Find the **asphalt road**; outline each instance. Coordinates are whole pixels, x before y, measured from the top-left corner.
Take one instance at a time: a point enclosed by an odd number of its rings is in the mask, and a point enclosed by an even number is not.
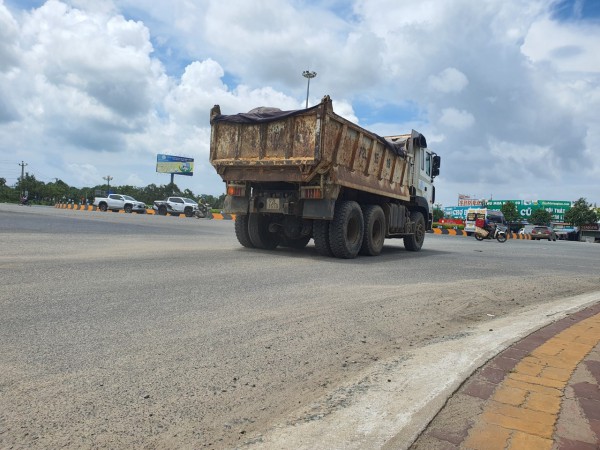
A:
[[[235,448],[363,448],[406,447],[459,381],[507,343],[574,309],[598,300],[600,246],[588,243],[512,241],[503,244],[460,237],[428,235],[422,252],[406,252],[400,241],[388,241],[381,256],[348,261],[319,257],[311,243],[303,251],[264,251],[244,249],[236,242],[231,221],[77,211],[0,204],[0,448]]]

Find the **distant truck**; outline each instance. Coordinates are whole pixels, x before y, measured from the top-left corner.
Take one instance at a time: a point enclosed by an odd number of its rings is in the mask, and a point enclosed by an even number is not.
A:
[[[118,194],[109,194],[108,197],[96,197],[94,200],[93,205],[102,211],[108,211],[106,210],[117,211],[123,210],[127,213],[135,212],[138,213],[146,213],[146,204],[138,201],[131,196]]]
[[[251,248],[270,249],[277,247],[304,248],[312,237],[318,254],[342,258],[353,258],[360,254],[376,256],[382,251],[385,238],[402,238],[406,250],[417,251],[422,247],[426,231],[432,228],[435,191],[433,182],[440,169],[440,157],[428,149],[425,137],[414,130],[408,134],[382,137],[366,130],[334,113],[331,99],[326,95],[318,105],[303,110],[283,111],[273,108],[258,108],[247,113],[222,115],[218,104],[210,112],[211,132],[210,161],[227,185],[223,212],[236,214],[235,232],[240,245]]]
[[[467,234],[469,236],[475,232],[475,224],[476,218],[485,219],[489,222],[497,224],[507,225],[503,214],[501,211],[484,208],[471,208],[467,210],[467,214],[465,222],[464,230]]]
[[[166,215],[168,214],[176,216],[183,214],[187,217],[192,217],[196,215],[199,210],[198,203],[191,199],[183,197],[177,197],[173,196],[161,201],[154,201],[153,208],[159,215]]]

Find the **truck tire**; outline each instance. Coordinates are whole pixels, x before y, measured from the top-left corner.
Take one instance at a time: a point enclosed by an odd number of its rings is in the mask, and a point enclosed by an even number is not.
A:
[[[194,215],[193,209],[189,207],[186,207],[184,211],[185,216],[189,218],[189,217],[193,217]]]
[[[108,211],[107,210],[107,204],[105,203],[100,203],[99,205],[99,209],[104,212]]]
[[[407,250],[412,251],[417,251],[421,250],[424,241],[425,235],[425,221],[422,213],[417,211],[413,211],[410,215],[410,220],[415,223],[415,231],[412,235],[404,237],[404,245]]]
[[[362,208],[364,223],[364,230],[362,246],[359,253],[362,255],[372,256],[376,256],[380,254],[384,244],[386,233],[386,228],[385,215],[382,209],[379,205],[368,205]]]
[[[165,205],[162,205],[158,207],[158,214],[164,216],[168,215],[167,214],[167,209]]]
[[[132,205],[126,204],[124,207],[124,212],[127,213],[132,213]]]
[[[243,246],[247,248],[255,248],[251,241],[248,231],[248,215],[242,215],[238,214],[236,217],[234,226],[235,230],[235,233],[239,243]]]
[[[330,222],[326,220],[313,220],[313,238],[315,245],[316,250],[319,255],[324,256],[333,256],[330,246],[329,239],[329,228]]]
[[[248,233],[251,241],[255,248],[271,250],[277,247],[278,243],[278,238],[276,234],[269,232],[269,217],[255,213],[250,213],[248,221]]]
[[[364,221],[362,211],[358,203],[351,201],[339,201],[336,205],[333,219],[329,227],[329,240],[332,253],[335,257],[347,259],[351,259],[356,257],[362,246],[364,230]]]

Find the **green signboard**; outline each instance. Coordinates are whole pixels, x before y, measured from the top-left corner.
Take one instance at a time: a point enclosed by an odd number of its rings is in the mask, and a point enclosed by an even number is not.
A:
[[[515,204],[520,217],[524,220],[528,220],[531,216],[532,212],[538,209],[544,209],[552,215],[552,222],[564,222],[564,213],[571,207],[572,203],[568,201],[540,200],[536,201],[510,200],[490,200],[486,202],[487,208],[495,210],[500,210],[503,204],[509,201]]]

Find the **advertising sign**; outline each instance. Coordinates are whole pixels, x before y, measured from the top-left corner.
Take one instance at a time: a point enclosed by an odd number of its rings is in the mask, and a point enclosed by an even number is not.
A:
[[[453,207],[444,207],[444,213],[445,217],[450,217],[465,220],[467,215],[467,210],[471,209],[470,208],[469,206],[455,206]]]
[[[509,201],[515,204],[520,217],[524,220],[528,220],[536,209],[544,209],[550,213],[552,217],[551,220],[554,222],[564,222],[564,214],[571,206],[571,201],[540,200],[534,201],[512,200],[490,200],[486,202],[489,209],[500,210],[503,204]]]
[[[460,194],[458,198],[458,206],[481,206],[482,202],[482,200],[473,198],[467,195]]]
[[[156,172],[192,176],[193,174],[194,162],[194,158],[189,158],[177,156],[161,154],[157,154]]]

